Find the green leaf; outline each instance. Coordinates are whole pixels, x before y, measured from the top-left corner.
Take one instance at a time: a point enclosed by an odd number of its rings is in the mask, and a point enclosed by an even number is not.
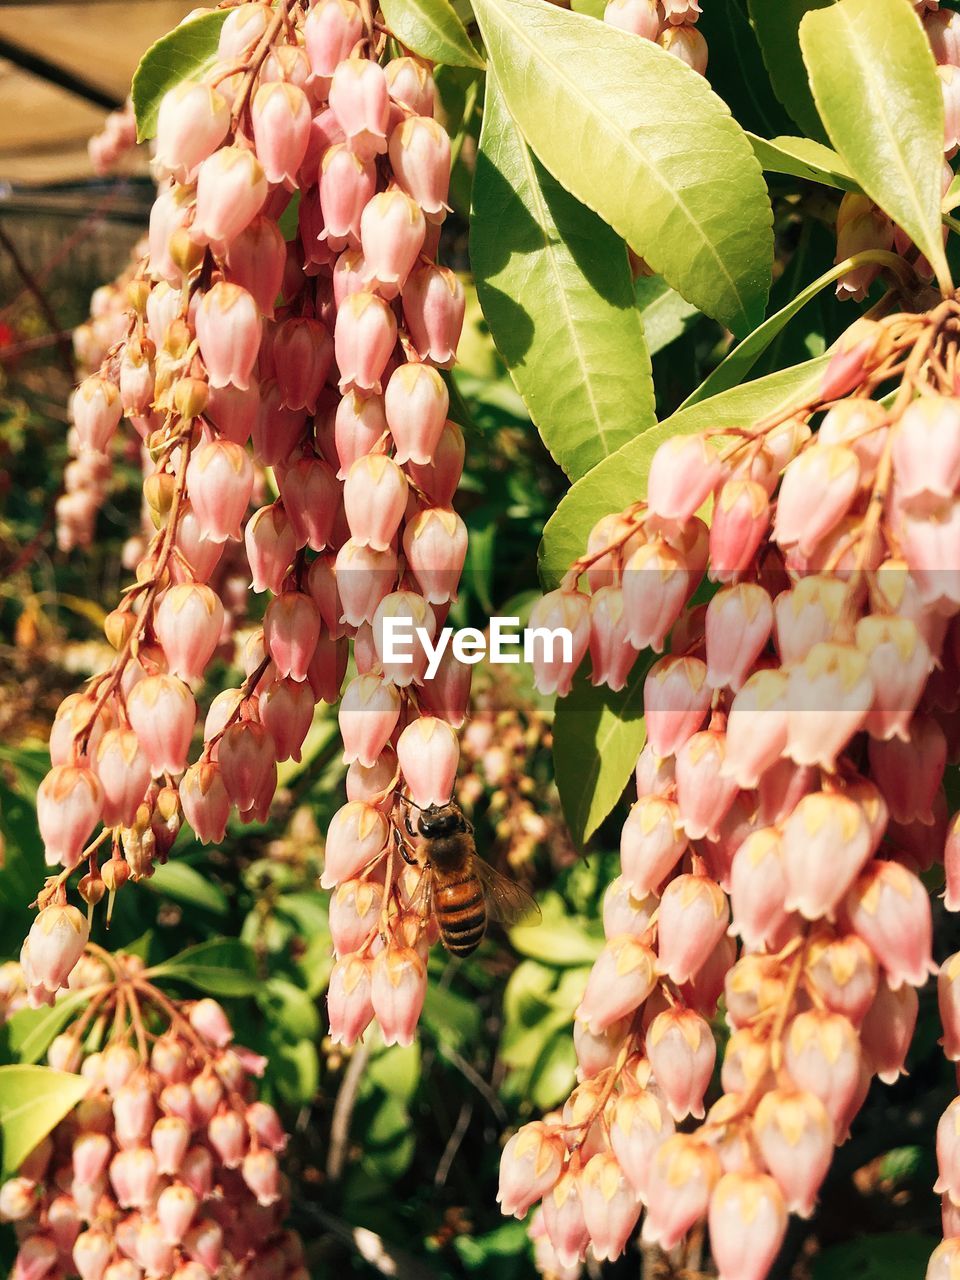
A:
[[[448,0],[381,0],[381,6],[387,25],[394,36],[409,49],[435,63],[483,69],[485,64],[470,40],[467,31]]]
[[[275,976],[267,979],[256,991],[256,1000],[265,1017],[272,1023],[291,1041],[317,1039],[320,1029],[320,1020],[315,1003],[306,991],[287,979]]]
[[[706,5],[698,20],[698,28],[706,39],[709,52],[708,79],[713,90],[727,103],[738,122],[746,129],[768,135],[791,130],[790,118],[773,92],[756,35],[747,17],[743,0],[720,0],[720,2]]]
[[[221,888],[180,858],[156,867],[153,875],[143,883],[152,891],[175,901],[204,909],[216,915],[225,915],[229,909],[228,899]]]
[[[15,1013],[7,1022],[7,1044],[13,1055],[23,1064],[32,1064],[38,1062],[56,1036],[62,1031],[78,1010],[86,1004],[90,998],[88,991],[78,991],[62,995],[52,1006],[39,1009],[24,1008]]]
[[[568,1096],[575,1083],[577,1060],[572,1038],[567,1030],[553,1035],[535,1067],[528,1087],[530,1099],[539,1110],[545,1111],[555,1106]]]
[[[923,1280],[929,1256],[937,1242],[934,1238],[911,1233],[865,1235],[846,1243],[830,1246],[819,1253],[813,1262],[812,1272],[813,1280],[911,1280]]]
[[[800,22],[806,13],[833,4],[832,0],[769,0],[748,0],[750,19],[760,45],[764,62],[775,93],[792,118],[810,137],[825,140],[825,136],[809,86],[800,49],[799,36]]]
[[[674,290],[659,276],[640,276],[635,284],[635,297],[641,310],[642,320],[648,351],[653,356],[681,336],[701,313]]]
[[[651,370],[624,243],[604,222],[565,191],[534,158],[508,110],[493,73],[488,73],[482,132],[473,189],[470,252],[480,302],[494,340],[550,453],[573,480],[655,421]]]
[[[909,0],[841,0],[827,9],[807,14],[800,26],[801,45],[817,105],[832,142],[865,193],[906,232],[930,262],[945,292],[950,281],[941,235],[940,209],[942,192],[944,109],[933,55],[918,16]]]
[[[88,1092],[91,1083],[81,1076],[37,1066],[14,1065],[0,1067],[0,1131],[3,1141],[3,1173],[8,1174],[15,1172],[30,1153],[56,1125]]]
[[[799,311],[847,271],[849,259],[832,268],[797,293],[790,302],[769,318],[750,335],[734,348],[682,405],[681,409],[688,408],[743,382],[765,350]],[[890,260],[885,264],[896,269],[901,260],[896,254],[876,252],[876,259]]]
[[[190,985],[210,995],[237,996],[251,995],[257,991],[259,983],[255,968],[253,952],[246,944],[234,939],[216,938],[189,948],[173,958],[146,971],[151,979],[170,978]]]
[[[595,688],[581,669],[569,695],[557,701],[553,729],[553,753],[556,781],[566,821],[575,844],[581,848],[617,803],[632,773],[645,741],[645,723],[643,717],[643,683],[652,659],[640,657],[635,665],[625,688],[615,693],[605,686]]]
[[[950,213],[960,205],[960,175],[955,175],[943,199],[942,208],[942,213]]]
[[[843,190],[856,192],[860,190],[840,156],[828,146],[807,138],[780,136],[768,139],[748,134],[756,156],[764,171],[779,173],[801,178]]]
[[[508,109],[541,163],[573,196],[594,210],[688,300],[741,335],[760,323],[769,286],[772,261],[771,209],[759,167],[743,132],[701,76],[655,44],[541,0],[475,0],[474,9]]]
[[[603,947],[602,928],[591,926],[597,922],[587,922],[585,918],[571,915],[559,894],[545,893],[540,900],[541,918],[532,922],[516,924],[509,932],[510,941],[514,948],[523,955],[558,968],[576,967],[593,963]]]
[[[770,413],[802,403],[815,392],[830,358],[826,355],[795,367],[772,374],[675,413],[598,465],[570,489],[545,527],[539,554],[540,577],[546,590],[556,587],[573,560],[583,553],[591,527],[604,515],[617,512],[643,497],[651,459],[659,444],[676,434],[692,434],[701,430],[743,427]]]
[[[185,79],[198,76],[212,64],[216,54],[221,28],[229,12],[221,10],[202,14],[179,26],[155,43],[143,56],[134,74],[131,92],[137,123],[138,141],[142,142],[155,136],[159,106],[165,93]]]

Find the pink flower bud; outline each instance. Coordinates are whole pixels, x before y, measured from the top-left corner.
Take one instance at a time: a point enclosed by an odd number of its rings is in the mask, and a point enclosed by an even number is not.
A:
[[[189,1021],[194,1030],[211,1046],[222,1049],[233,1040],[233,1031],[228,1018],[222,1007],[213,998],[204,998],[194,1003],[189,1009]]]
[[[127,709],[131,725],[150,764],[151,771],[156,778],[165,773],[179,775],[185,768],[196,719],[196,704],[188,686],[174,676],[163,674],[145,678],[135,685],[127,697]]]
[[[261,166],[252,152],[239,146],[227,146],[214,152],[200,164],[197,177],[197,196],[196,213],[191,232],[193,239],[200,244],[210,243],[216,251],[221,252],[246,229],[261,210],[268,193],[268,183]]]
[[[361,955],[347,955],[337,960],[332,969],[327,994],[330,1037],[334,1044],[352,1045],[358,1040],[374,1016],[371,994],[371,962]]]
[[[168,1245],[177,1246],[181,1244],[190,1228],[198,1207],[198,1199],[194,1191],[181,1184],[173,1184],[165,1188],[158,1197],[156,1208],[156,1214],[162,1240]]]
[[[248,1134],[243,1117],[233,1110],[223,1110],[212,1116],[207,1129],[207,1137],[216,1154],[227,1169],[238,1169],[241,1165],[247,1148]]]
[[[232,802],[224,785],[219,764],[200,761],[189,768],[180,781],[179,792],[185,818],[202,844],[218,843],[223,840]]]
[[[879,969],[875,957],[862,939],[853,934],[836,938],[828,934],[812,940],[808,953],[806,978],[825,1006],[833,1012],[841,1014],[857,1027],[861,1023],[877,995]]]
[[[659,900],[654,894],[634,895],[625,875],[612,880],[604,895],[602,915],[605,936],[609,939],[621,934],[628,934],[640,938],[645,934],[650,925]]]
[[[467,551],[467,529],[461,518],[452,510],[440,508],[425,508],[406,524],[403,537],[403,546],[408,565],[426,600],[432,604],[444,604],[456,598],[456,592]]]
[[[788,911],[797,910],[807,919],[832,918],[837,906],[870,855],[870,836],[864,815],[857,803],[840,794],[817,792],[802,798],[784,825],[783,834],[784,867],[787,884],[786,907]]]
[[[726,1173],[718,1183],[710,1200],[709,1219],[711,1250],[718,1267],[719,1280],[764,1280],[779,1251],[786,1232],[787,1214],[779,1187],[774,1178],[758,1173]]]
[[[695,588],[700,575],[692,571],[683,556],[660,539],[637,547],[625,564],[622,579],[623,602],[629,640],[634,649],[641,650],[650,647],[656,652],[662,652],[668,634],[676,622],[684,605]]]
[[[867,1013],[860,1030],[863,1053],[881,1081],[886,1084],[893,1084],[904,1070],[904,1064],[915,1030],[919,1003],[916,989],[905,984],[895,991],[891,989],[885,978],[881,977],[877,996]]]
[[[290,677],[296,681],[305,680],[310,662],[320,638],[321,622],[319,610],[309,595],[301,592],[288,591],[271,601],[264,616],[264,639],[267,650],[274,663],[279,678]]]
[[[388,429],[382,397],[377,396],[361,397],[356,391],[350,391],[341,400],[337,408],[335,420],[335,442],[339,465],[338,478],[343,480],[357,458],[376,452],[384,452],[388,434]]]
[[[381,855],[385,850],[389,836],[389,824],[385,816],[371,805],[350,801],[334,814],[327,833],[324,870],[321,879],[321,888],[332,889],[338,882],[351,879]]]
[[[73,1246],[72,1259],[81,1280],[101,1280],[114,1251],[113,1242],[107,1234],[98,1228],[93,1228],[85,1231],[78,1236]]]
[[[157,1171],[162,1175],[178,1175],[190,1143],[190,1125],[181,1116],[162,1116],[154,1125],[151,1131],[150,1142],[157,1161]]]
[[[415,200],[427,217],[434,222],[441,221],[449,207],[447,201],[450,176],[450,141],[446,130],[433,119],[412,115],[395,128],[389,139],[389,156],[395,178],[404,191]]]
[[[405,324],[415,348],[421,358],[441,367],[448,367],[453,364],[463,324],[465,309],[465,293],[459,278],[450,269],[431,263],[416,266],[411,272],[403,289],[402,302]]]
[[[723,769],[742,789],[755,788],[762,777],[780,758],[787,739],[787,712],[786,708],[787,678],[780,670],[762,670],[749,677],[733,701],[728,718]]]
[[[161,100],[157,118],[156,141],[156,158],[160,165],[182,183],[192,183],[198,166],[220,146],[227,134],[230,123],[230,108],[225,98],[209,86],[185,79],[166,93]]]
[[[283,582],[297,552],[297,535],[287,513],[285,506],[275,503],[270,506],[260,508],[248,521],[244,531],[244,541],[251,572],[253,590],[257,592],[268,590],[275,594],[281,593]]]
[[[669,656],[661,659],[651,667],[644,684],[644,704],[646,709],[647,739],[656,755],[662,757],[676,754],[682,746],[700,727],[711,702],[712,691],[706,681],[706,666],[700,659]]]
[[[806,450],[791,462],[784,473],[778,498],[773,536],[783,546],[797,544],[802,554],[810,554],[818,543],[847,513],[858,490],[860,479],[860,463],[852,450],[841,446],[821,446]]]
[[[449,394],[441,376],[436,369],[424,364],[408,363],[399,366],[390,377],[384,397],[385,417],[395,444],[395,459],[400,465],[410,460],[425,465],[430,463],[444,429],[449,408]]]
[[[689,1115],[701,1120],[704,1115],[703,1099],[711,1078],[716,1056],[716,1047],[709,1025],[696,1013],[689,1009],[671,1008],[660,1013],[652,1020],[646,1034],[645,1049],[655,1077],[674,1120],[681,1121]]]
[[[422,808],[434,805],[445,805],[450,801],[459,760],[459,745],[454,730],[445,722],[429,716],[423,716],[409,723],[400,735],[396,745],[396,751],[401,773],[415,803]]]
[[[44,845],[47,865],[61,864],[66,868],[73,868],[79,862],[85,843],[101,819],[104,797],[103,788],[95,773],[90,768],[56,764],[43,779],[37,793],[37,819]]]
[[[105,734],[97,750],[95,767],[103,793],[102,819],[105,826],[129,826],[133,824],[138,806],[143,800],[150,783],[150,765],[140,746],[136,733],[115,729]]]
[[[368,286],[385,299],[392,299],[401,291],[423,247],[426,226],[423,213],[418,204],[398,188],[392,188],[373,196],[364,207],[360,221],[360,237]]]
[[[383,899],[383,891],[380,885],[367,880],[347,880],[338,886],[331,897],[329,909],[329,925],[335,953],[340,956],[361,950],[376,933]]]
[[[735,693],[741,688],[765,646],[772,630],[774,615],[769,594],[757,584],[743,583],[720,590],[711,600],[706,611],[707,682],[713,688],[728,687]]]
[[[413,482],[435,506],[450,507],[458,487],[463,468],[464,454],[464,442],[462,433],[456,424],[448,420],[445,425],[431,463],[427,465],[417,464],[411,460],[405,467]]]
[[[268,1206],[276,1203],[280,1198],[280,1175],[278,1163],[275,1155],[272,1151],[262,1150],[248,1152],[243,1161],[241,1169],[243,1181],[254,1195],[259,1205]]]
[[[542,1122],[534,1121],[525,1125],[512,1136],[503,1149],[500,1162],[500,1178],[497,1199],[503,1214],[521,1219],[535,1202],[539,1200],[554,1186],[562,1171],[565,1155],[565,1148],[561,1136]]]
[[[577,591],[555,590],[537,600],[530,613],[528,632],[533,648],[533,660],[534,682],[540,693],[547,695],[554,693],[559,697],[565,697],[571,689],[574,675],[588,648],[590,633],[590,605],[588,597]]]
[[[206,366],[211,386],[220,387],[230,384],[242,390],[247,390],[260,347],[262,327],[260,312],[252,296],[240,286],[220,281],[204,294],[196,314],[197,336],[201,355]]]
[[[150,1083],[142,1073],[136,1073],[115,1093],[113,1111],[116,1141],[123,1148],[142,1145],[150,1134],[155,1117],[155,1110]]]
[[[206,540],[218,543],[240,538],[241,524],[249,504],[254,482],[254,472],[250,458],[242,447],[228,440],[216,440],[202,446],[192,455],[187,471],[187,486],[192,508]]]
[[[952,1062],[960,1061],[960,982],[960,953],[955,953],[942,962],[938,978],[938,1001],[941,1021],[944,1031],[944,1035],[941,1041],[945,1057]]]
[[[312,691],[308,682],[298,682],[292,679],[278,679],[260,691],[258,703],[261,721],[274,742],[277,762],[292,759],[299,763],[301,759],[301,748],[313,721],[315,705]]]
[[[293,409],[305,408],[311,413],[315,412],[317,399],[324,385],[333,360],[333,343],[325,327],[318,321],[296,316],[283,322],[274,334],[273,351],[276,367],[276,375],[284,406]]]
[[[225,277],[229,282],[242,287],[252,295],[260,312],[265,316],[272,318],[277,297],[281,293],[287,259],[286,244],[276,222],[264,215],[259,215],[226,247],[224,258]],[[211,409],[212,396],[204,416],[217,418]]]
[[[837,263],[868,249],[891,250],[894,246],[894,229],[890,218],[867,197],[858,193],[846,193],[842,199],[837,216]],[[838,281],[836,287],[837,297],[841,299],[851,298],[858,301],[863,300],[880,271],[879,264],[867,263],[846,272]]]
[[[297,186],[297,175],[306,154],[310,134],[311,110],[303,90],[288,82],[262,83],[253,98],[251,115],[256,153],[268,182],[274,184],[284,184],[290,191]]]
[[[637,899],[655,891],[679,861],[688,846],[688,840],[683,830],[677,805],[673,802],[656,796],[641,796],[628,815],[621,832],[620,851],[623,879]]]
[[[774,944],[781,935],[787,917],[784,902],[787,887],[781,839],[775,827],[766,827],[751,833],[734,855],[731,871],[731,903],[733,911],[733,929],[750,949]]]
[[[338,64],[349,57],[354,47],[363,36],[363,21],[359,8],[349,0],[322,0],[309,10],[304,26],[305,45],[313,74],[322,78],[332,77]]]
[[[85,451],[100,453],[105,452],[119,424],[122,413],[122,407],[118,385],[98,375],[92,375],[81,383],[71,401],[72,415],[80,448]]]
[[[797,1015],[788,1027],[785,1046],[785,1066],[796,1086],[819,1097],[838,1132],[845,1115],[858,1086],[860,1058],[860,1045],[857,1035],[849,1021],[841,1015],[815,1009]]]
[[[938,971],[932,960],[932,923],[929,897],[920,880],[899,863],[876,861],[867,868],[850,889],[845,899],[845,911],[854,930],[869,946],[884,970],[890,987],[896,991],[905,981],[915,986],[923,986],[928,976]]]
[[[734,574],[742,572],[752,563],[769,525],[770,514],[769,499],[763,486],[754,481],[735,477],[727,481],[720,490],[715,505],[709,540],[710,562],[710,578],[716,581],[729,581]]]
[[[334,70],[329,95],[329,103],[346,137],[351,150],[365,161],[388,150],[386,133],[389,120],[390,104],[386,79],[382,68],[376,63],[362,57],[350,57],[340,62]]]
[[[960,1202],[960,1098],[954,1098],[940,1118],[937,1129],[936,1145],[939,1176],[934,1187],[936,1194],[948,1194],[954,1203]]]
[[[339,711],[339,721],[344,747],[344,762],[348,764],[357,761],[366,767],[373,767],[394,731],[400,714],[401,698],[395,686],[385,683],[380,675],[369,674],[356,677],[345,690]]]
[[[658,1149],[652,1160],[647,1180],[647,1213],[643,1227],[643,1239],[669,1250],[676,1246],[693,1224],[705,1217],[712,1192],[721,1174],[720,1163],[714,1151],[694,1135],[676,1134],[667,1139]]]
[[[135,1147],[118,1152],[111,1161],[109,1172],[110,1182],[119,1205],[124,1208],[145,1209],[151,1204],[157,1188],[158,1176],[155,1154],[149,1148]]]
[[[717,455],[702,435],[672,437],[657,448],[651,462],[648,481],[648,505],[651,512],[664,519],[686,520],[693,516],[721,479],[722,465]]]
[[[70,694],[58,707],[50,735],[49,750],[52,765],[62,765],[72,763],[76,748],[76,764],[87,764],[94,756],[105,731],[104,719],[99,715],[91,724],[91,719],[94,708],[94,700],[81,694]],[[79,740],[84,734],[88,735],[87,749],[81,753]]]
[[[336,363],[340,371],[340,390],[343,394],[354,387],[363,392],[380,392],[382,375],[395,346],[397,335],[396,319],[387,302],[371,293],[361,292],[346,298],[337,313],[334,335]]]
[[[870,615],[858,619],[856,629],[856,646],[867,655],[868,669],[874,688],[874,703],[864,725],[872,736],[884,741],[896,737],[906,742],[910,740],[910,722],[933,663],[932,655],[915,622],[908,618]]]
[[[626,31],[654,42],[660,31],[660,17],[656,0],[609,0],[604,10],[603,21],[618,29]]]
[[[600,1261],[614,1260],[622,1254],[639,1218],[641,1206],[615,1155],[608,1151],[591,1156],[579,1175],[579,1187],[584,1219],[589,1234],[593,1255]]]
[[[319,175],[319,198],[323,221],[321,239],[332,252],[338,253],[347,248],[359,249],[361,240],[361,215],[376,191],[376,172],[372,161],[365,161],[343,145],[335,145],[324,154]]]
[[[713,840],[718,839],[718,827],[733,803],[738,791],[737,783],[722,775],[725,753],[724,735],[711,730],[697,732],[683,744],[676,756],[677,800],[681,823],[690,840],[706,838]]]
[[[784,1196],[787,1210],[808,1218],[813,1212],[818,1190],[829,1168],[833,1152],[833,1130],[829,1115],[817,1095],[799,1089],[785,1088],[766,1093],[761,1099],[754,1118],[754,1131],[764,1162],[776,1180]]]
[[[798,764],[818,765],[830,771],[849,740],[863,725],[874,698],[874,687],[868,671],[866,657],[852,645],[820,643],[813,647],[802,662],[790,671],[787,690],[788,721],[786,754]]]
[[[638,1197],[646,1198],[647,1181],[652,1160],[658,1149],[674,1132],[674,1124],[661,1098],[655,1094],[644,1090],[637,1092],[630,1091],[621,1095],[616,1102],[610,1127],[610,1142],[621,1167]]]
[[[658,926],[658,954],[657,970],[679,984],[686,982],[698,971],[721,938],[729,922],[729,909],[727,899],[716,883],[705,875],[685,874],[678,877],[667,885],[661,898]]]
[[[456,659],[452,647],[447,647],[432,677],[424,680],[418,691],[418,702],[422,714],[435,716],[458,729],[462,727],[466,719],[470,695],[472,667]]]
[[[870,738],[868,749],[871,775],[882,792],[893,820],[901,825],[916,822],[932,826],[934,819],[933,806],[939,792],[947,757],[947,742],[941,726],[929,716],[915,716],[910,723],[910,737],[908,743],[894,738],[883,743]]]
[[[628,640],[628,620],[625,613],[623,591],[616,586],[603,586],[593,591],[590,600],[590,630],[589,649],[591,660],[591,683],[595,686],[607,685],[614,692],[624,688],[639,653]]]
[[[218,596],[209,586],[196,583],[186,583],[173,586],[163,593],[154,618],[155,633],[162,647],[171,673],[189,681],[201,680],[219,643],[225,618],[223,606]]]
[[[954,1280],[960,1271],[960,1240],[954,1235],[946,1239],[934,1249],[927,1266],[926,1275],[926,1280]],[[952,17],[953,11],[935,11],[931,16],[944,16],[949,12]],[[945,1213],[948,1203],[952,1203],[945,1199],[944,1204]]]
[[[421,595],[409,590],[400,590],[388,594],[378,606],[371,627],[372,651],[385,679],[402,688],[425,679],[428,660],[424,644],[416,632],[420,629],[431,642],[436,635],[437,621],[434,611]]]
[[[77,1182],[87,1184],[95,1183],[105,1171],[113,1151],[111,1139],[106,1134],[94,1132],[82,1132],[73,1140],[71,1158],[73,1177]]]
[[[198,520],[190,507],[186,505],[178,522],[175,537],[175,545],[179,554],[170,562],[171,574],[175,582],[197,581],[208,583],[222,556],[223,545],[205,540]],[[180,555],[185,562],[181,564]]]
[[[372,970],[371,995],[374,1012],[379,1023],[385,1044],[408,1045],[412,1043],[426,992],[426,968],[420,956],[412,949],[389,945],[374,958]]]
[[[369,546],[378,551],[387,551],[398,530],[406,508],[408,489],[406,477],[396,462],[382,454],[371,454],[359,458],[354,462],[346,479],[343,493],[345,513],[353,541],[362,546]]]
[[[644,1003],[656,984],[653,952],[635,937],[625,935],[609,940],[593,965],[583,997],[575,1012],[575,1017],[586,1024],[591,1032],[600,1033]]]
[[[952,499],[960,483],[960,400],[938,396],[918,398],[909,404],[894,431],[892,454],[899,501],[918,511],[924,512],[934,509],[939,501]]]
[[[393,590],[396,585],[398,566],[396,553],[391,549],[377,551],[367,545],[360,545],[351,537],[338,551],[335,563],[336,583],[339,599],[335,604],[337,627],[342,621],[353,627],[372,622],[381,603]]]
[[[57,1245],[51,1240],[41,1235],[29,1235],[23,1238],[18,1250],[11,1275],[11,1280],[42,1280],[54,1270],[58,1260]]]
[[[563,1267],[572,1267],[585,1256],[590,1239],[584,1216],[578,1177],[569,1169],[565,1170],[543,1198],[543,1226],[558,1260]]]
[[[262,789],[271,777],[276,763],[275,745],[272,738],[262,725],[251,721],[240,721],[227,728],[218,745],[218,758],[223,784],[227,794],[242,813],[256,805]]]

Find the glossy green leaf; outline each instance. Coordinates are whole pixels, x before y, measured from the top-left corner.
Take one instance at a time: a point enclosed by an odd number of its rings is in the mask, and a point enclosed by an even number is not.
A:
[[[651,368],[624,243],[602,220],[566,192],[534,158],[512,118],[492,73],[488,73],[483,125],[473,188],[470,252],[480,302],[494,340],[550,453],[573,480],[655,421]]]
[[[602,929],[592,927],[593,923],[570,914],[558,893],[547,893],[540,899],[541,915],[539,920],[525,921],[514,926],[509,933],[511,944],[520,954],[556,967],[565,968],[590,964],[595,960],[603,945]]]
[[[155,43],[143,56],[133,77],[131,93],[137,124],[138,140],[142,142],[155,136],[159,106],[164,94],[183,80],[199,75],[211,65],[216,54],[221,28],[229,12],[220,10],[202,14],[179,26]]]
[[[620,799],[645,742],[645,725],[643,717],[643,683],[650,661],[641,657],[635,665],[625,688],[617,693],[603,687],[594,687],[581,669],[569,695],[557,701],[553,731],[553,751],[556,781],[568,827],[575,843],[581,848]]]
[[[540,0],[476,0],[474,8],[507,107],[539,160],[561,185],[603,218],[686,299],[742,336],[761,320],[769,285],[772,260],[771,210],[760,170],[746,137],[703,78],[655,44]]]
[[[737,346],[687,399],[680,408],[685,409],[737,385],[745,380],[753,367],[767,348],[796,314],[845,273],[848,268],[846,261],[835,266],[795,294],[787,304],[768,319]],[[889,267],[897,270],[902,260],[896,254],[877,251],[875,257]]]
[[[225,915],[229,908],[228,900],[222,889],[183,860],[174,859],[156,867],[153,875],[144,882],[146,888],[158,894],[187,905],[198,907],[217,915]]]
[[[576,1081],[576,1053],[571,1035],[565,1030],[554,1035],[547,1044],[533,1071],[529,1088],[530,1101],[541,1111],[546,1111],[557,1105],[568,1096]]]
[[[72,1108],[85,1096],[90,1087],[89,1081],[80,1076],[43,1067],[23,1065],[0,1066],[0,1130],[3,1146],[3,1173],[8,1174],[17,1170],[28,1155]]]
[[[834,0],[748,0],[751,23],[756,34],[771,83],[777,96],[792,118],[810,137],[825,140],[825,135],[810,89],[800,49],[798,32],[801,20],[807,12],[832,4]]]
[[[63,994],[52,1006],[35,1009],[26,1008],[19,1010],[9,1018],[6,1027],[8,1048],[21,1064],[33,1064],[41,1059],[53,1040],[89,1000],[89,994],[86,990]]]
[[[185,983],[211,995],[234,996],[250,995],[257,991],[258,981],[252,949],[244,943],[234,939],[216,938],[189,948],[170,960],[153,967],[148,972],[151,979],[166,978]]]
[[[860,191],[859,187],[839,155],[826,145],[808,138],[780,136],[769,139],[748,134],[758,160],[765,171],[790,175],[846,191]]]
[[[448,0],[381,0],[381,7],[388,27],[400,42],[414,52],[436,63],[482,69],[485,64],[472,43],[462,22]]]
[[[814,393],[830,358],[825,356],[730,390],[672,415],[597,466],[570,489],[545,527],[540,549],[540,577],[546,590],[555,587],[574,559],[584,551],[590,529],[604,515],[621,510],[643,497],[652,455],[662,442],[675,434],[691,434],[701,430],[745,427],[763,416],[795,404],[801,404]]]
[[[801,45],[817,105],[832,142],[865,193],[905,230],[931,263],[942,287],[950,281],[941,236],[940,210],[942,189],[944,116],[942,93],[928,40],[910,0],[841,0],[827,9],[807,14],[800,26]]]
[[[653,356],[681,336],[701,314],[696,307],[686,301],[659,276],[641,276],[635,283],[635,295],[640,311],[649,355]]]

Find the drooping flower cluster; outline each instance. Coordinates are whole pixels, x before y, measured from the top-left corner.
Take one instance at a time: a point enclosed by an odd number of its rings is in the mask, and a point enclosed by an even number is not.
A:
[[[866,196],[858,193],[847,193],[841,199],[836,218],[837,247],[836,260],[837,265],[867,249],[893,252],[908,260],[921,279],[932,279],[933,272],[925,257],[917,250],[909,236],[881,209]],[[917,6],[937,65],[937,74],[942,92],[944,109],[944,155],[942,193],[946,194],[954,175],[949,161],[960,147],[960,13],[918,0]],[[882,268],[879,262],[867,262],[844,273],[837,282],[836,293],[841,300],[864,300]],[[944,225],[943,236],[946,242],[948,228]]]
[[[702,8],[696,0],[655,0],[609,0],[604,11],[604,22],[654,42],[690,66],[702,76],[706,73],[708,57],[707,43],[696,24]]]
[[[262,820],[275,792],[278,760],[297,759],[318,703],[338,700],[352,637],[358,677],[347,692],[341,719],[350,769],[350,803],[332,829],[326,883],[368,874],[387,845],[398,787],[423,805],[450,799],[470,669],[448,662],[428,686],[421,643],[407,663],[384,656],[389,620],[406,620],[433,636],[455,594],[466,551],[466,528],[451,506],[464,461],[462,431],[448,418],[449,394],[440,370],[453,364],[464,312],[463,286],[435,258],[449,182],[450,141],[434,115],[436,94],[430,67],[408,56],[388,58],[385,27],[351,0],[322,0],[310,7],[279,0],[231,6],[222,25],[217,60],[205,75],[172,88],[159,107],[155,162],[161,185],[150,219],[148,253],[120,288],[105,295],[82,342],[89,356],[105,346],[99,370],[83,380],[72,402],[79,485],[60,517],[63,546],[89,541],[111,442],[125,418],[144,442],[144,510],[154,530],[104,631],[118,654],[111,667],[61,706],[51,737],[52,770],[39,788],[38,813],[49,865],[63,867],[39,895],[41,908],[53,899],[75,867],[88,863],[80,893],[92,904],[165,858],[185,818],[203,842],[222,840],[230,812]],[[199,712],[196,691],[228,631],[238,573],[219,570],[241,548],[254,593],[268,593],[263,625],[244,649],[245,682],[216,696],[205,716],[201,755],[189,763]],[[268,496],[269,468],[280,493],[249,515],[250,505]],[[394,888],[380,884],[384,931]],[[278,223],[284,213],[296,229],[287,241]],[[354,947],[367,965],[369,945],[357,934]]]
[[[521,1214],[542,1199],[542,1231],[561,1265],[620,1254],[642,1211],[644,1238],[670,1250],[694,1224],[706,1219],[721,1280],[762,1280],[783,1239],[788,1212],[810,1215],[835,1144],[843,1142],[875,1076],[891,1083],[902,1070],[918,1013],[917,990],[933,972],[931,902],[919,875],[945,860],[948,910],[960,905],[960,845],[941,785],[947,760],[956,758],[960,691],[960,400],[953,377],[959,304],[949,300],[927,315],[858,321],[837,347],[812,397],[742,430],[672,437],[651,461],[646,498],[597,522],[583,557],[535,608],[530,625],[570,628],[573,653],[537,662],[538,687],[563,695],[589,652],[593,683],[621,689],[643,650],[654,651],[643,685],[648,740],[636,766],[637,797],[620,837],[621,873],[607,892],[602,915],[607,939],[577,1011],[574,1037],[581,1082],[560,1115],[522,1128],[504,1151],[500,1199],[504,1212]],[[939,1148],[947,1235],[958,1235],[959,1134],[954,1103],[942,1122]],[[720,1075],[723,1093],[704,1114],[716,1050],[709,1022],[723,993],[730,1033]],[[956,961],[940,974],[947,1056],[959,1054]],[[689,1131],[674,1131],[689,1116],[703,1123]]]
[[[302,1247],[296,1234],[283,1228],[287,1192],[277,1159],[287,1140],[275,1109],[257,1098],[254,1077],[262,1073],[264,1060],[233,1042],[233,1031],[223,1008],[211,998],[180,1004],[161,994],[138,958],[102,953],[78,955],[74,908],[54,904],[42,911],[30,934],[30,959],[22,975],[26,985],[71,971],[71,995],[87,995],[86,1006],[50,1044],[47,1061],[54,1069],[78,1072],[90,1083],[85,1097],[27,1157],[15,1175],[0,1185],[0,1220],[14,1223],[19,1249],[12,1274],[15,1280],[74,1280],[209,1280],[244,1277],[248,1280],[305,1280]],[[97,1026],[108,1033],[99,1050],[90,1049],[86,1034]],[[7,971],[4,984],[12,988],[14,975]]]
[[[110,112],[107,116],[102,130],[88,141],[88,153],[92,168],[99,177],[111,173],[137,144],[137,133],[136,118],[132,102],[129,97],[121,108]]]

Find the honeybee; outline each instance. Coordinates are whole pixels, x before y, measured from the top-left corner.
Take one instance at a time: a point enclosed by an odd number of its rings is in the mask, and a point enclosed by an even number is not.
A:
[[[436,918],[442,944],[453,956],[466,957],[478,947],[486,932],[488,920],[511,923],[529,914],[540,915],[536,902],[524,889],[483,860],[477,853],[471,825],[456,802],[421,808],[405,797],[399,801],[394,829],[400,853],[408,863],[422,867],[422,889]]]

